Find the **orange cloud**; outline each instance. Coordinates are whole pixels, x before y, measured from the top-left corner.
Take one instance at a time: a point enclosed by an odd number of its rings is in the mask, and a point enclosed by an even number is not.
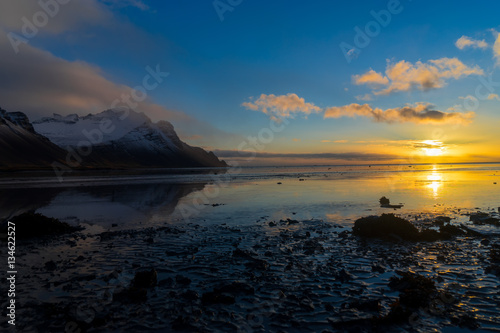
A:
[[[477,66],[469,67],[456,58],[440,58],[442,59],[430,60],[426,64],[419,61],[414,64],[403,60],[393,64],[388,64],[385,73],[385,77],[378,73],[371,70],[364,74],[353,76],[355,84],[366,84],[372,87],[378,77],[378,83],[383,84],[381,78],[386,78],[388,81],[385,88],[374,92],[375,95],[385,95],[399,91],[408,91],[417,88],[421,90],[426,90],[436,88],[440,88],[446,85],[446,80],[451,79],[459,79],[471,75],[484,75],[484,71]]]
[[[354,117],[359,116],[370,118],[375,122],[392,123],[398,123],[409,122],[419,124],[467,124],[471,122],[475,114],[474,112],[463,113],[451,112],[449,113],[431,109],[431,105],[422,103],[384,110],[377,108],[373,108],[367,104],[362,105],[354,103],[353,104],[337,107],[331,107],[325,110],[324,118]]]
[[[489,94],[487,98],[488,100],[492,100],[495,99],[499,101],[500,101],[500,96],[497,94]]]
[[[489,46],[488,45],[484,40],[476,40],[472,39],[469,37],[465,36],[461,36],[455,43],[456,47],[462,50],[463,49],[467,47],[478,48],[485,49]]]
[[[496,34],[496,38],[495,42],[493,46],[493,50],[494,56],[496,60],[496,65],[499,66],[500,66],[500,33],[494,31],[494,34]]]
[[[288,93],[290,94],[277,96],[273,94],[268,95],[262,94],[257,100],[243,103],[241,104],[249,110],[260,111],[270,116],[274,120],[281,118],[293,118],[295,114],[299,114],[301,113],[307,116],[312,113],[318,113],[322,109],[311,103],[306,103],[304,99],[293,93]]]
[[[371,85],[388,85],[389,81],[387,77],[383,76],[379,73],[375,72],[372,68],[368,72],[362,75],[355,75],[354,74],[353,79],[356,85],[360,85],[364,84]]]

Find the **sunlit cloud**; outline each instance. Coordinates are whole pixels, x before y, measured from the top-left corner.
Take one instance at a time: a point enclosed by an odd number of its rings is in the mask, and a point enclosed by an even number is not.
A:
[[[489,47],[488,43],[484,40],[476,40],[464,35],[464,36],[460,37],[455,43],[456,47],[462,50],[467,47],[485,49]]]
[[[419,61],[413,64],[404,60],[394,63],[388,63],[387,67],[385,72],[386,76],[371,70],[364,74],[353,76],[354,83],[359,85],[364,84],[370,86],[373,90],[373,84],[378,83],[387,82],[385,88],[372,92],[376,95],[386,95],[394,92],[403,91],[409,91],[415,89],[426,90],[444,87],[449,79],[458,79],[472,75],[484,75],[483,70],[477,66],[469,67],[456,58],[440,58],[442,59],[430,60],[425,63]]]
[[[250,158],[248,157],[269,159],[274,158],[286,158],[309,159],[319,159],[342,160],[376,161],[380,161],[393,160],[402,157],[398,155],[387,154],[365,153],[356,152],[338,153],[283,153],[261,152],[246,151],[230,150],[214,150],[213,152],[220,158]]]
[[[322,109],[312,103],[308,103],[302,98],[293,93],[290,93],[286,95],[279,95],[277,96],[273,94],[267,95],[262,93],[258,99],[247,102],[242,103],[242,106],[250,110],[263,112],[265,114],[271,117],[271,119],[276,120],[283,118],[293,118],[295,114],[302,114],[306,116],[312,113],[318,113]]]
[[[474,112],[461,113],[453,112],[448,113],[443,111],[433,110],[431,104],[421,103],[402,107],[383,110],[378,108],[374,108],[367,104],[362,105],[354,103],[353,104],[337,107],[331,107],[325,110],[324,118],[354,117],[358,116],[370,118],[375,122],[392,123],[398,123],[409,122],[419,124],[469,124],[472,120],[474,116]]]
[[[427,156],[441,156],[446,151],[446,147],[444,143],[440,141],[436,140],[425,140],[423,141],[418,141],[413,143],[413,147]]]
[[[365,84],[373,86],[380,85],[388,85],[389,83],[389,79],[381,74],[376,72],[372,69],[369,70],[369,71],[362,75],[355,75],[353,76],[353,80],[356,85],[360,85]]]
[[[350,141],[346,140],[321,140],[322,143],[347,143]]]
[[[373,95],[369,94],[364,94],[366,95],[359,95],[355,96],[356,100],[365,101],[369,101],[373,100]]]
[[[500,33],[493,31],[494,34],[496,39],[493,46],[493,51],[494,57],[496,60],[496,64],[497,66],[500,65]]]
[[[489,94],[487,98],[489,100],[495,100],[493,99],[500,101],[500,96],[497,94]]]

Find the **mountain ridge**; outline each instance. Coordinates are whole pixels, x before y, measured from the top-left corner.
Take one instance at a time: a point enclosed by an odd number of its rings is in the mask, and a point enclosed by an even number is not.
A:
[[[68,171],[73,168],[82,169],[165,168],[204,167],[228,167],[226,163],[218,158],[213,152],[208,152],[201,148],[188,145],[179,138],[172,124],[165,120],[154,123],[145,114],[129,110],[123,114],[120,110],[109,109],[99,113],[82,116],[75,114],[64,116],[57,114],[31,122],[22,112],[10,112],[0,109],[0,142],[4,143],[0,153],[10,152],[0,165],[0,169],[44,169],[49,166],[62,168]],[[20,145],[20,142],[28,140],[41,153],[30,159],[24,156],[30,144]]]

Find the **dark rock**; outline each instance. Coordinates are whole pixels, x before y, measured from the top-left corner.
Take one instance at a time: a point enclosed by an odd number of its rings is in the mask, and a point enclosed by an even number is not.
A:
[[[143,288],[131,287],[114,293],[113,296],[113,301],[123,302],[127,302],[140,303],[145,302],[147,299],[147,289]]]
[[[53,271],[57,269],[57,266],[54,261],[49,261],[45,263],[45,268],[49,271]]]
[[[154,269],[152,269],[148,271],[141,271],[136,273],[132,282],[131,286],[137,288],[150,288],[156,286],[157,282],[157,271]]]
[[[38,213],[28,212],[15,217],[9,220],[16,224],[16,239],[26,239],[43,236],[52,235],[60,235],[82,230],[82,228],[73,227],[66,223],[54,218],[50,218]],[[7,233],[7,223],[0,229],[2,233]]]
[[[469,218],[474,224],[481,225],[491,225],[500,226],[500,219],[499,219],[492,217],[487,213],[481,212],[477,212],[479,213],[474,213],[470,214]]]
[[[389,240],[394,238],[390,235],[394,235],[405,240],[418,240],[419,236],[419,232],[417,228],[407,220],[397,217],[393,214],[383,214],[380,216],[369,216],[356,220],[353,229],[354,235],[365,237],[374,237]]]
[[[491,249],[490,250],[490,259],[491,261],[496,263],[500,262],[500,244],[493,244]]]
[[[186,286],[190,284],[191,284],[191,279],[190,279],[187,277],[180,275],[176,275],[175,279],[176,283],[180,285],[184,285]]]
[[[384,196],[380,198],[379,201],[379,202],[381,206],[385,205],[389,205],[390,203],[390,199],[389,199]]]
[[[243,282],[236,281],[229,284],[225,285],[219,288],[214,289],[214,291],[221,293],[227,293],[233,295],[237,295],[241,294],[248,295],[254,295],[255,291],[253,287],[248,284]]]
[[[342,283],[345,283],[350,281],[354,278],[352,274],[348,273],[345,269],[343,269],[338,273],[336,274],[335,278]]]
[[[357,300],[347,304],[346,308],[356,309],[360,311],[372,311],[377,312],[381,309],[380,300]]]
[[[400,299],[399,301],[401,305],[411,308],[426,307],[432,299],[437,291],[435,286],[435,282],[431,279],[415,273],[409,272],[401,272],[397,273],[402,277],[391,277],[389,287],[394,290],[400,291]]]
[[[202,304],[206,305],[215,304],[221,304],[230,305],[235,303],[235,297],[232,295],[224,293],[215,290],[211,292],[207,292],[202,295]]]
[[[189,301],[194,301],[200,298],[197,292],[193,290],[187,290],[186,292],[180,295],[183,298]]]
[[[193,318],[191,318],[187,316],[185,317],[181,315],[180,315],[171,323],[171,328],[176,331],[177,331],[198,332],[199,330],[193,325],[191,324],[196,320]]]

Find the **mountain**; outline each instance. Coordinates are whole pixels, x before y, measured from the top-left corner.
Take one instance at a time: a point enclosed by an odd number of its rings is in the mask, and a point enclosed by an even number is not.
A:
[[[192,167],[227,167],[226,163],[220,160],[211,152],[207,152],[201,148],[191,146],[181,141],[176,133],[172,124],[167,121],[160,121],[154,124],[145,114],[132,111],[107,110],[97,114],[90,114],[86,116],[70,115],[64,117],[56,114],[51,117],[46,117],[34,122],[33,126],[36,132],[46,137],[52,142],[62,148],[80,155],[81,167],[93,167],[138,168],[149,167],[153,168]]]
[[[36,133],[32,125],[26,115],[21,112],[8,112],[0,108],[0,169],[5,170],[36,169],[44,169],[51,168],[51,164],[55,161],[60,162],[64,161],[67,152],[50,141],[45,137]]]

